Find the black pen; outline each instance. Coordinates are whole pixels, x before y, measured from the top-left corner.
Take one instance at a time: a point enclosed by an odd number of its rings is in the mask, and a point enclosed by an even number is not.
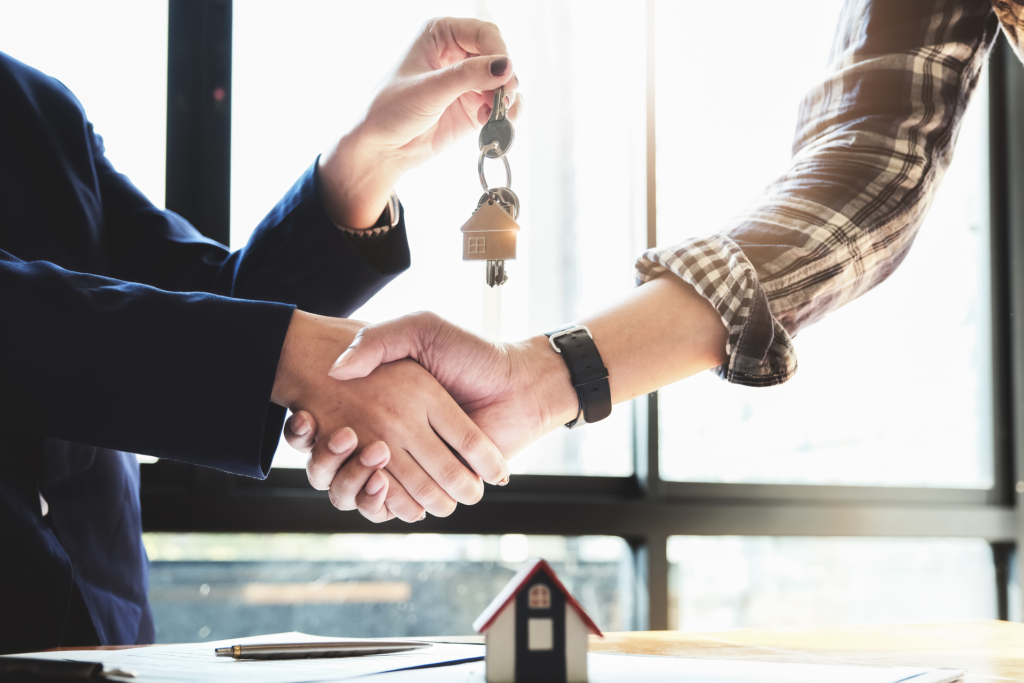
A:
[[[430,643],[415,641],[336,641],[329,642],[240,645],[216,648],[216,656],[238,659],[292,659],[346,657],[394,653],[430,647]]]

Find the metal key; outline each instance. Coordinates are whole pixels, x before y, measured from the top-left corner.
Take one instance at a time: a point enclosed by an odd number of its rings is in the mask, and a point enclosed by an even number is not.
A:
[[[518,197],[509,187],[501,187],[487,190],[478,201],[477,210],[488,200],[493,200],[515,220],[518,216],[520,206]]]
[[[506,155],[514,142],[514,128],[507,116],[505,101],[505,88],[502,86],[495,91],[491,116],[481,130],[478,141],[480,151],[477,170],[484,191],[471,218],[460,228],[463,235],[463,260],[486,260],[486,282],[491,287],[504,284],[507,280],[505,260],[516,258],[516,240],[520,227],[515,221],[519,213],[520,207],[518,196],[510,189],[512,178],[509,162]],[[505,168],[506,176],[505,187],[490,188],[484,170],[484,158],[501,159]]]
[[[507,111],[505,103],[505,86],[503,85],[495,91],[491,115],[489,119],[482,128],[478,140],[478,147],[482,151],[493,143],[497,142],[499,146],[486,150],[485,155],[490,158],[501,158],[511,149],[515,136],[515,132],[512,123],[507,117]]]

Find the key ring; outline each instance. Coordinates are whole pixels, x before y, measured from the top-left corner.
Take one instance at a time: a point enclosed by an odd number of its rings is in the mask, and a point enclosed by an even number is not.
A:
[[[483,165],[488,151],[500,149],[500,144],[496,141],[482,148],[481,149],[478,161],[478,173],[481,184],[485,192],[490,189],[485,176]],[[506,188],[510,189],[512,178],[509,162],[507,156],[502,156],[501,158],[504,163],[506,174]]]

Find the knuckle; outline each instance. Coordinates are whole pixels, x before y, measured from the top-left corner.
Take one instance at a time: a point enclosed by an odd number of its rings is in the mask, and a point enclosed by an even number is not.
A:
[[[439,315],[431,311],[417,311],[417,312],[410,314],[409,317],[416,325],[432,324],[441,319]]]
[[[503,471],[505,460],[490,443],[488,439],[480,432],[472,431],[463,436],[457,449],[460,454],[470,463],[478,475],[488,480],[505,476]]]
[[[387,520],[387,514],[385,510],[371,511],[360,508],[358,511],[363,517],[373,523],[381,523]]]
[[[345,496],[335,489],[335,487],[331,487],[328,491],[328,495],[331,503],[334,507],[340,510],[347,511],[352,509],[352,506],[348,504]]]
[[[446,468],[440,474],[440,483],[443,489],[450,492],[460,502],[471,504],[478,502],[482,494],[482,485],[478,479],[470,474],[460,463]]]
[[[448,498],[446,501],[442,501],[441,505],[433,509],[432,510],[432,515],[436,517],[448,517],[454,512],[457,507],[457,502]]]
[[[385,507],[390,510],[397,516],[404,519],[415,519],[423,510],[407,493],[392,490],[387,494],[385,502]]]
[[[372,339],[372,335],[374,331],[374,326],[367,326],[359,329],[347,348],[351,349],[368,343]]]
[[[444,19],[443,17],[433,17],[423,22],[421,26],[421,32],[426,33],[432,33]]]
[[[410,315],[409,320],[413,337],[417,345],[423,348],[430,346],[432,342],[442,338],[447,333],[452,324],[442,316],[432,311],[421,311]]]
[[[499,37],[501,36],[501,32],[499,27],[495,23],[487,21],[483,21],[479,32],[480,34],[489,33]]]
[[[478,479],[472,478],[464,494],[459,502],[469,505],[473,505],[477,503],[482,499],[484,491],[483,488],[483,483]]]
[[[319,490],[324,490],[329,488],[329,483],[325,483],[321,466],[318,460],[317,453],[313,452],[307,460],[306,468],[307,478],[312,488]]]
[[[357,499],[356,503],[354,507],[361,513],[370,518],[374,515],[379,515],[382,511],[383,505],[379,506],[370,505],[371,501],[365,497],[361,497],[361,499]]]
[[[465,81],[469,80],[473,77],[473,73],[471,69],[467,68],[467,64],[465,60],[463,60],[451,65],[449,72],[453,78],[461,81]]]
[[[428,480],[417,485],[414,489],[410,491],[410,495],[424,508],[432,507],[440,497],[441,490],[437,484],[432,480]]]
[[[481,432],[474,430],[469,430],[461,436],[457,449],[460,454],[464,457],[469,456],[486,455],[486,445],[485,438]]]

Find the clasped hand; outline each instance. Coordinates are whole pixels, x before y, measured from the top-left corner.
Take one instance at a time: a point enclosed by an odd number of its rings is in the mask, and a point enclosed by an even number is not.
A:
[[[397,517],[411,523],[429,514],[443,516],[452,513],[457,503],[474,504],[483,495],[483,480],[496,485],[508,481],[508,466],[500,451],[435,379],[414,359],[395,362],[341,384],[326,374],[339,350],[348,346],[362,324],[295,311],[287,333],[271,400],[294,411],[285,431],[289,442],[311,452],[306,471],[314,488],[329,491],[332,504],[343,510],[356,509],[375,522]],[[494,90],[504,84],[509,100],[509,116],[516,119],[521,107],[517,78],[497,26],[472,19],[441,18],[427,21],[400,60],[383,81],[361,121],[320,157],[319,174],[325,211],[334,223],[353,229],[371,228],[381,213],[394,186],[404,172],[430,159],[458,138],[478,129],[490,116]],[[330,434],[330,438],[313,444],[318,429]]]
[[[285,427],[285,437],[292,447],[311,454],[306,468],[313,487],[330,490],[333,504],[343,510],[357,509],[372,522],[396,518],[417,522],[424,514],[447,515],[454,509],[454,502],[475,503],[482,494],[481,480],[498,485],[508,481],[507,458],[575,416],[578,404],[566,367],[542,335],[517,343],[491,343],[431,313],[419,313],[360,329],[346,351],[331,365],[324,391],[357,399],[331,415],[331,422],[299,403]],[[437,439],[438,435],[465,459],[472,473]],[[381,434],[375,423],[387,424],[389,433]],[[357,453],[360,433],[365,447]],[[340,417],[348,420],[346,427],[337,421]],[[315,364],[326,368],[320,357]],[[330,436],[317,439],[318,432]]]

